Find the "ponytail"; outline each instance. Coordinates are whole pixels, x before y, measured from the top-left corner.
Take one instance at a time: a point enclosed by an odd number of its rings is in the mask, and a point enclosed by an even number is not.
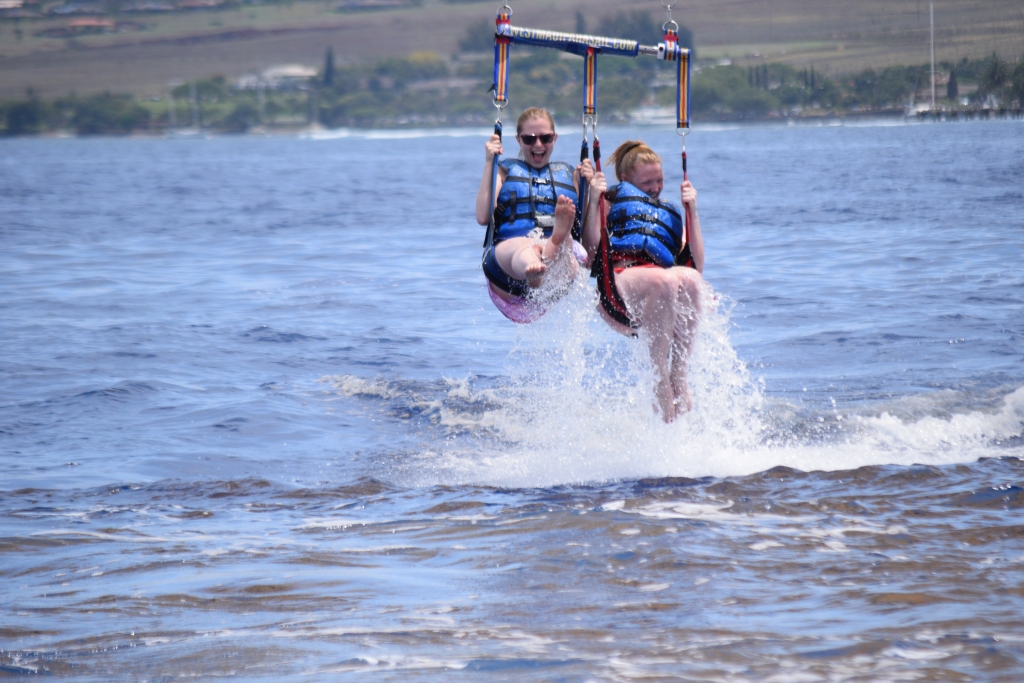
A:
[[[632,175],[636,167],[652,163],[661,163],[661,157],[642,141],[630,140],[619,145],[609,157],[609,162],[615,165],[615,175],[620,182],[624,182],[624,177]]]

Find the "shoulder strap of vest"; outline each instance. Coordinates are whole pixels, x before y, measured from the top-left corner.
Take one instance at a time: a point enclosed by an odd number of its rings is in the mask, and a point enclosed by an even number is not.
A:
[[[504,158],[499,162],[499,167],[509,172],[515,167],[519,167],[525,165],[521,160],[514,158]]]
[[[673,204],[664,201],[658,200],[658,206],[673,215],[682,223],[682,217],[680,213]]]
[[[574,169],[568,164],[564,162],[551,162],[549,165],[552,172],[552,181],[555,186],[574,193],[578,193],[575,184],[573,184],[573,177]],[[555,172],[564,173],[567,177],[568,182],[556,179],[554,175]]]
[[[502,161],[502,165],[508,173],[504,182],[531,182],[533,176],[532,172],[532,168],[519,159],[510,159]]]

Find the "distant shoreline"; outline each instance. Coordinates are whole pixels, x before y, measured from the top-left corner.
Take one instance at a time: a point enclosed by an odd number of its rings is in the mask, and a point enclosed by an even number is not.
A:
[[[78,134],[66,131],[50,131],[18,136],[0,136],[0,140],[35,139],[135,139],[142,140],[165,139],[201,139],[254,137],[275,138],[300,138],[320,141],[349,138],[366,139],[392,139],[451,136],[463,137],[488,136],[491,130],[490,124],[472,126],[437,125],[433,126],[351,127],[330,128],[316,127],[283,127],[266,130],[227,132],[214,130],[193,132],[180,130],[136,131],[125,133]],[[753,127],[827,127],[887,125],[923,125],[945,123],[963,123],[979,121],[1024,121],[1024,115],[1017,109],[1014,116],[999,116],[968,118],[952,118],[929,116],[906,115],[895,112],[859,112],[842,114],[795,117],[727,118],[694,120],[690,133],[710,129]],[[620,121],[603,124],[603,130],[613,130],[625,128],[674,129],[674,124],[665,122]],[[577,122],[559,122],[560,130],[578,131]]]
[[[265,70],[261,75],[230,82],[222,76],[172,84],[160,97],[143,98],[108,93],[43,100],[30,89],[23,100],[0,102],[0,135],[121,135],[152,136],[245,133],[289,135],[318,128],[372,130],[490,126],[496,115],[487,92],[490,65],[481,56],[452,64],[432,53],[345,67],[335,66],[329,52],[322,70],[293,65]],[[918,64],[829,77],[810,69],[798,70],[777,62],[745,69],[728,63],[695,68],[689,87],[691,120],[695,123],[747,123],[839,121],[911,118],[925,120],[1020,118],[1024,91],[1024,60],[1009,62],[994,55],[981,61],[941,65],[934,78],[945,96],[928,98],[929,67]],[[676,123],[675,89],[653,63],[624,62],[617,72],[602,80],[601,124],[670,125]],[[517,108],[542,102],[559,123],[577,122],[582,85],[555,52],[533,54],[532,79],[517,83]],[[518,110],[514,108],[503,117],[510,121]]]

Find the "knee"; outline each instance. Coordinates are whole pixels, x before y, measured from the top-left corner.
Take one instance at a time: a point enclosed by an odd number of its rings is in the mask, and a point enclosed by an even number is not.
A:
[[[515,252],[515,256],[522,258],[530,258],[531,255],[535,254],[539,257],[542,253],[542,249],[540,243],[530,242],[525,242],[518,246]]]
[[[664,305],[671,306],[677,298],[677,291],[679,287],[677,280],[669,275],[666,271],[653,271],[658,274],[653,277],[649,287],[648,294],[650,298]]]
[[[688,268],[680,268],[677,277],[677,295],[680,303],[688,306],[698,313],[701,309],[700,299],[702,280],[700,274],[695,270]]]

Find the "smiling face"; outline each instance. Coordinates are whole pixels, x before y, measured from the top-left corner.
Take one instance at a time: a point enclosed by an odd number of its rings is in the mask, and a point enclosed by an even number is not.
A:
[[[664,179],[661,164],[656,162],[636,166],[631,174],[623,177],[623,180],[632,184],[652,198],[657,199],[664,186]]]
[[[534,117],[524,122],[517,136],[522,151],[523,159],[534,168],[539,169],[548,164],[557,136],[551,123],[546,117]],[[522,138],[523,135],[530,135],[536,137],[532,145],[525,144]],[[552,135],[551,141],[546,144],[540,141],[540,135]]]

